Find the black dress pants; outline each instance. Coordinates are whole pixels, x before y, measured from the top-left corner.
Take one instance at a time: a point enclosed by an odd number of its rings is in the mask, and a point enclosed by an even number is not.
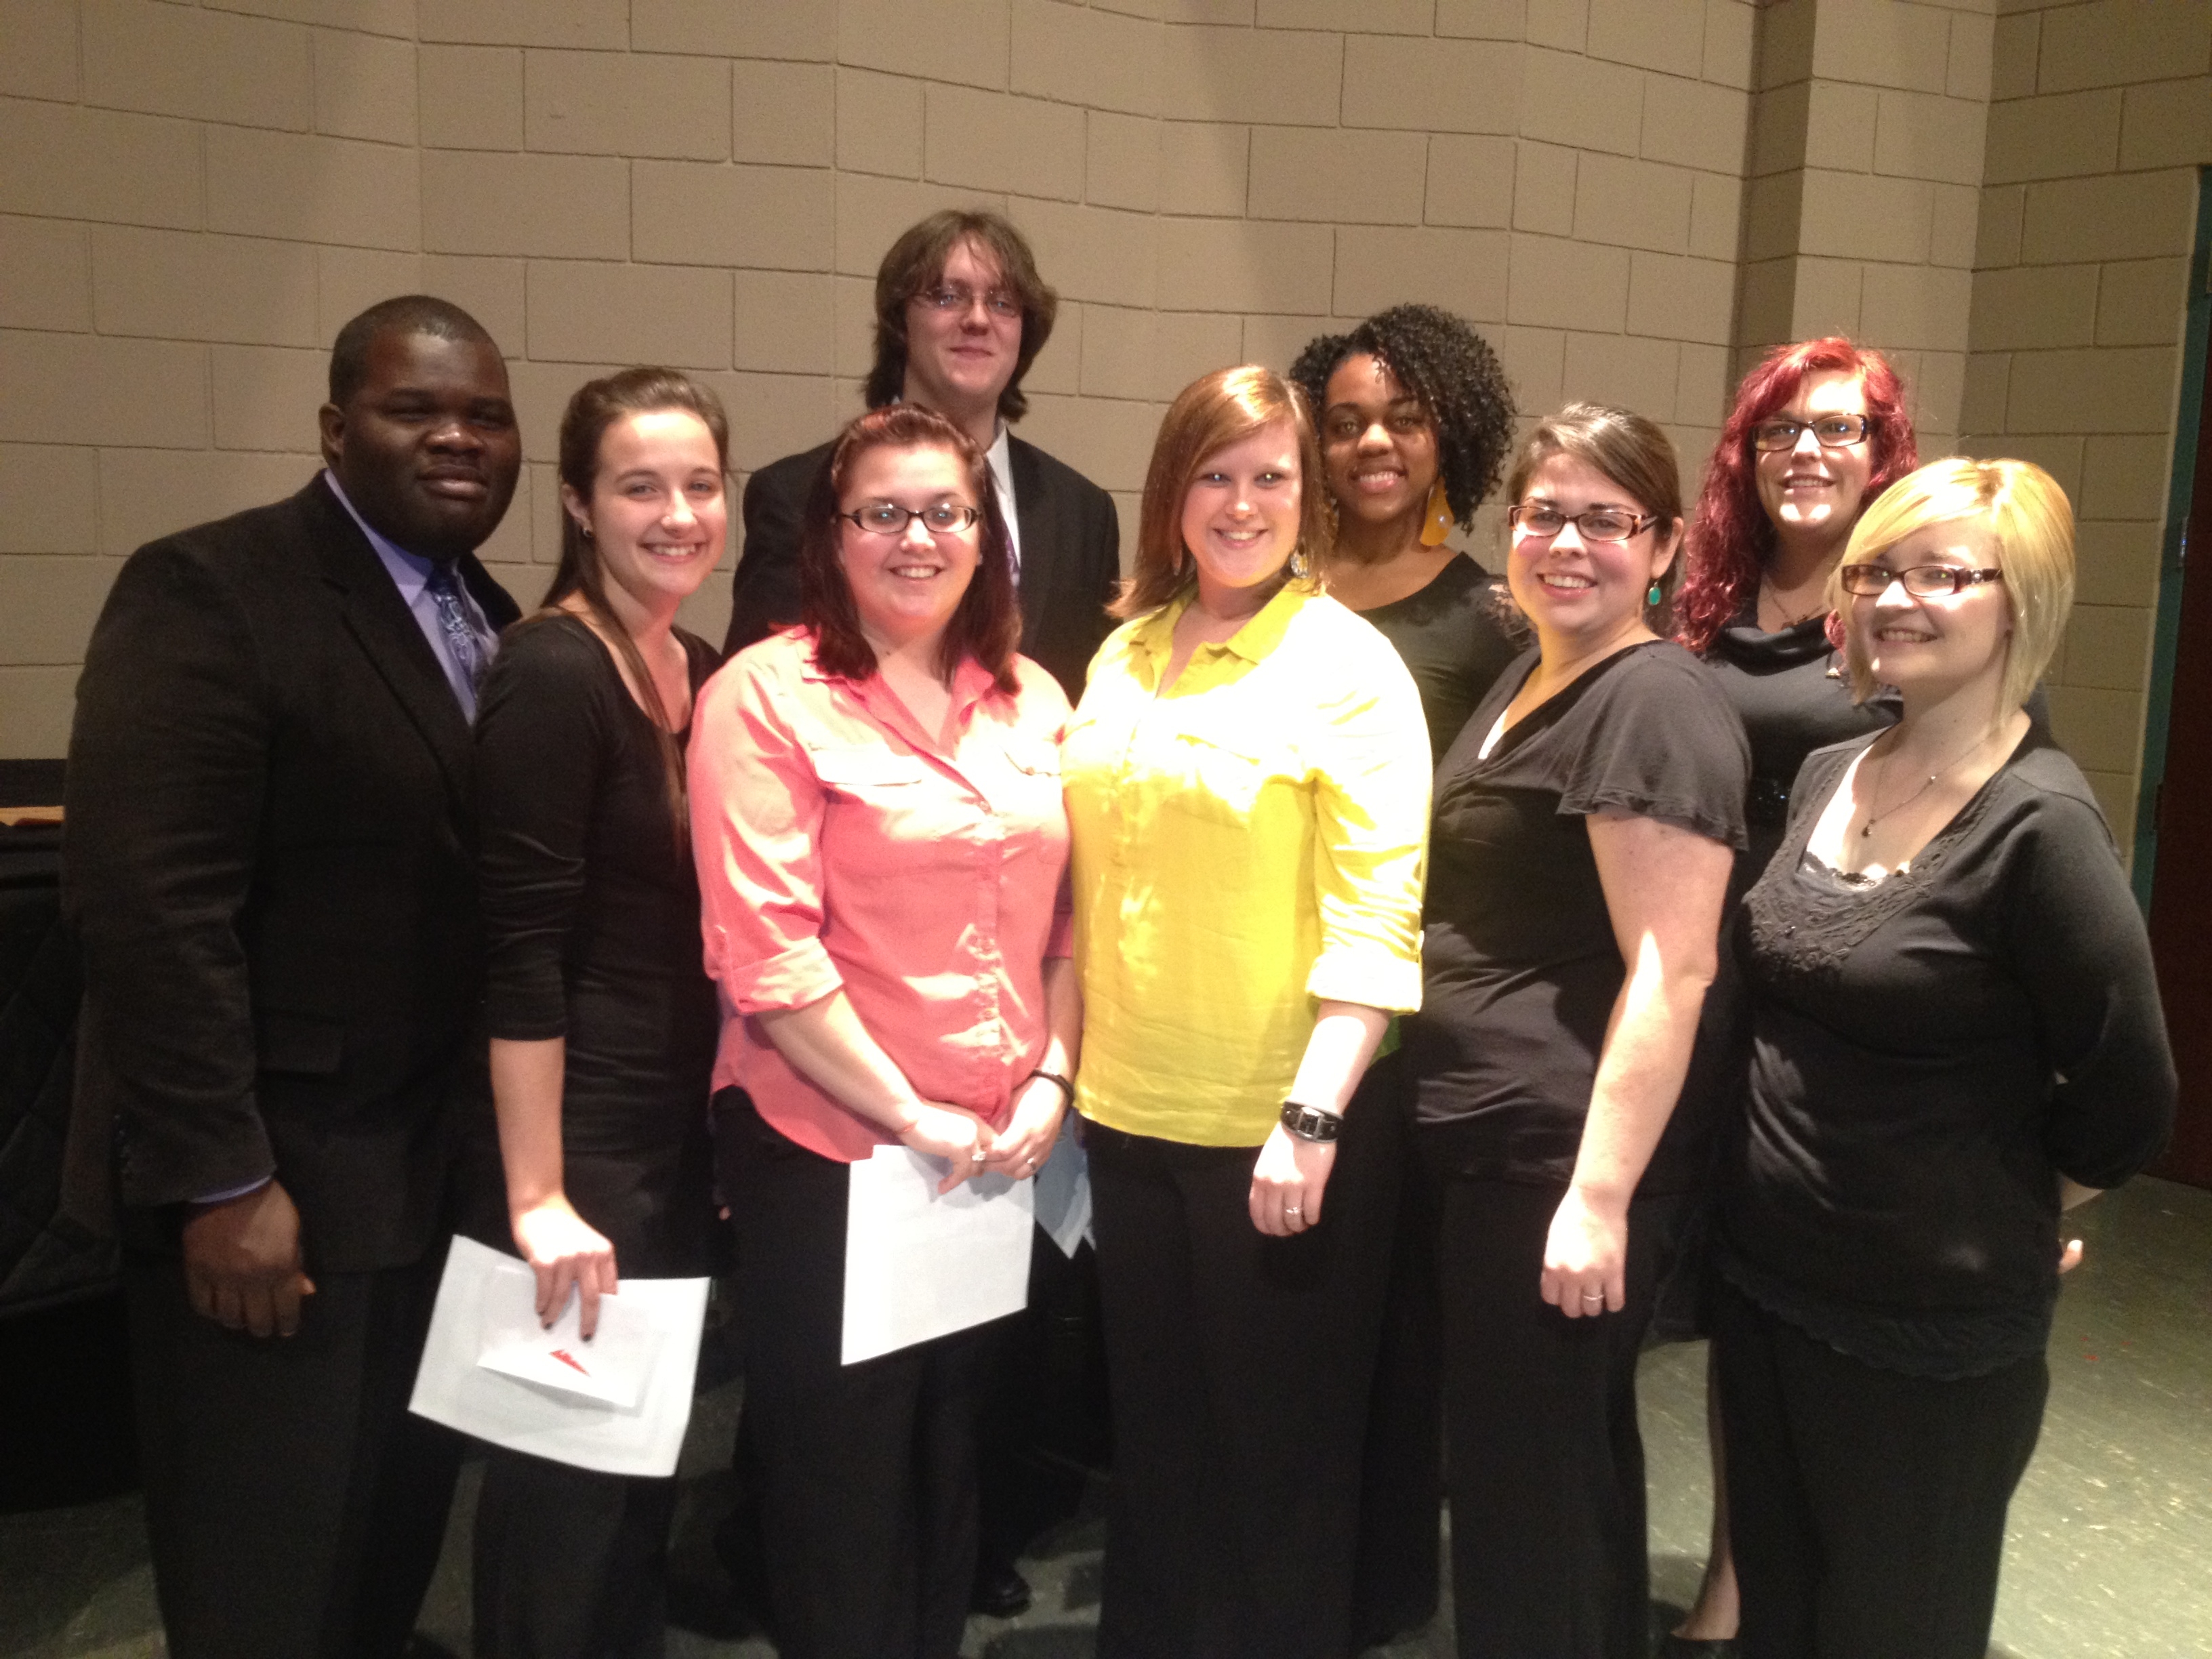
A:
[[[318,1273],[295,1337],[263,1339],[229,1331],[191,1310],[179,1258],[129,1252],[125,1269],[150,1548],[169,1654],[179,1659],[392,1659],[404,1649],[437,1561],[459,1464],[460,1437],[406,1411],[445,1253],[414,1267],[357,1273]]]
[[[1358,1538],[1355,1562],[1353,1629],[1358,1646],[1375,1645],[1428,1623],[1438,1607],[1443,1482],[1442,1372],[1436,1267],[1436,1208],[1433,1188],[1414,1145],[1412,1095],[1398,1054],[1376,1060],[1359,1086],[1351,1108],[1375,1132],[1380,1155],[1388,1158],[1399,1177],[1388,1189],[1390,1261],[1364,1441]]]
[[[1351,1651],[1352,1566],[1358,1515],[1360,1461],[1389,1239],[1378,1218],[1375,1181],[1393,1176],[1352,1112],[1316,1227],[1287,1239],[1265,1237],[1252,1225],[1247,1201],[1257,1149],[1188,1146],[1086,1125],[1115,1445],[1097,1651],[1102,1659],[1344,1659]]]
[[[477,1510],[473,1570],[474,1650],[480,1659],[659,1659],[665,1651],[667,1536],[677,1499],[676,1480],[613,1475],[494,1447],[489,1452]]]
[[[472,1539],[473,1650],[477,1659],[656,1659],[665,1651],[667,1540],[677,1498],[675,1480],[611,1475],[495,1447],[488,1451]],[[697,1277],[706,1273],[712,1200],[710,1149],[702,1124],[695,1137],[619,1154],[571,1148],[563,1162],[566,1190],[579,1214],[614,1243],[619,1275],[626,1279]],[[505,1186],[494,1127],[485,1114],[465,1165],[471,1231],[485,1243],[511,1252]]]
[[[1442,1181],[1438,1259],[1455,1626],[1460,1659],[1643,1659],[1648,1650],[1648,1577],[1644,1459],[1634,1395],[1637,1360],[1683,1200],[1638,1199],[1631,1203],[1625,1308],[1620,1312],[1571,1320],[1540,1298],[1543,1249],[1564,1189],[1447,1176]]]
[[[2047,1365],[2039,1353],[1981,1376],[1940,1381],[1882,1370],[1846,1355],[1753,1303],[1723,1280],[1713,1288],[1714,1351],[1728,1439],[1728,1487],[1743,1612],[1736,1650],[1748,1659],[1983,1659],[1992,1622],[2009,1500],[2033,1453],[2048,1390]]]
[[[841,1363],[848,1167],[798,1146],[726,1095],[717,1099],[718,1154],[736,1231],[738,1315],[744,1362],[751,1468],[757,1473],[774,1632],[781,1659],[957,1659],[974,1577],[976,1547],[978,1423],[996,1332],[983,1326],[848,1366]]]

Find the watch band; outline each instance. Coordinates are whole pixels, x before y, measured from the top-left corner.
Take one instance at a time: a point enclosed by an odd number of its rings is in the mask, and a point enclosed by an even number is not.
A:
[[[1063,1095],[1065,1106],[1070,1108],[1073,1106],[1075,1097],[1074,1085],[1069,1078],[1038,1068],[1028,1075],[1030,1079],[1041,1078],[1056,1085]]]
[[[1343,1117],[1340,1113],[1291,1101],[1285,1101],[1279,1118],[1284,1127],[1294,1136],[1313,1142],[1333,1142],[1338,1139],[1342,1129]]]

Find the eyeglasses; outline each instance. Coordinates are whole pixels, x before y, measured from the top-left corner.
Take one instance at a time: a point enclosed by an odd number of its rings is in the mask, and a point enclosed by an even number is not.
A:
[[[1508,519],[1523,535],[1545,540],[1557,536],[1569,523],[1576,526],[1582,538],[1587,542],[1624,543],[1659,520],[1656,514],[1637,515],[1615,508],[1595,507],[1577,514],[1566,514],[1552,507],[1537,504],[1518,504],[1509,509]]]
[[[1850,594],[1864,597],[1884,594],[1893,582],[1901,582],[1909,595],[1920,598],[1956,594],[1972,586],[2002,580],[2003,573],[1998,568],[1970,568],[1944,565],[1922,565],[1894,570],[1875,562],[1845,564],[1838,570],[1840,585]]]
[[[1022,302],[1017,295],[1006,290],[995,289],[979,294],[965,286],[944,285],[919,291],[913,298],[917,301],[941,313],[966,313],[979,298],[992,318],[1001,320],[1018,320],[1023,314]]]
[[[921,509],[912,509],[891,503],[879,501],[837,515],[841,520],[849,521],[866,532],[885,536],[902,536],[910,522],[919,519],[928,532],[937,537],[961,532],[975,524],[980,516],[978,508],[961,504],[942,501]]]
[[[1872,418],[1865,416],[1832,416],[1808,422],[1779,417],[1758,423],[1753,429],[1753,442],[1758,451],[1771,453],[1789,451],[1796,448],[1802,434],[1810,429],[1822,448],[1849,447],[1864,442],[1871,431]]]

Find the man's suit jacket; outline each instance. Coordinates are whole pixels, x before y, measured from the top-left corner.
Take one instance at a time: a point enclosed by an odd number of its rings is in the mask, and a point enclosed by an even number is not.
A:
[[[1079,700],[1090,660],[1115,623],[1105,611],[1119,577],[1119,518],[1110,495],[1049,454],[1008,434],[1020,546],[1019,600],[1024,625],[1020,650],[1054,674],[1073,702]],[[751,475],[743,495],[745,545],[733,580],[733,604],[724,652],[730,654],[800,620],[799,528],[807,494],[835,446],[828,444],[779,459]]]
[[[173,1206],[276,1176],[298,1205],[309,1271],[369,1271],[417,1261],[440,1235],[453,1143],[447,1099],[478,1030],[482,947],[475,886],[470,727],[427,641],[359,526],[319,477],[293,498],[149,544],[125,563],[94,630],[80,684],[67,775],[63,898],[85,950],[86,986],[75,1133],[113,1134],[128,1238],[173,1238]],[[465,580],[495,628],[515,618],[516,605],[471,556],[461,561]]]

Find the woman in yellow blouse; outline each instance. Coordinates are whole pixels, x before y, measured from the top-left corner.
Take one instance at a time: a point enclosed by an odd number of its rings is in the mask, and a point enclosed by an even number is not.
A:
[[[1297,392],[1272,372],[1248,366],[1213,374],[1186,388],[1164,418],[1144,489],[1135,575],[1118,608],[1127,619],[1099,651],[1064,747],[1085,1022],[1077,1104],[1086,1122],[1116,1449],[1098,1649],[1103,1659],[1170,1659],[1183,1654],[1341,1659],[1350,1651],[1349,1599],[1361,1438],[1389,1239],[1370,1217],[1370,1175],[1390,1179],[1345,1109],[1393,1013],[1418,1006],[1419,908],[1429,796],[1430,752],[1417,690],[1381,635],[1318,590],[1329,533],[1313,424]]]

